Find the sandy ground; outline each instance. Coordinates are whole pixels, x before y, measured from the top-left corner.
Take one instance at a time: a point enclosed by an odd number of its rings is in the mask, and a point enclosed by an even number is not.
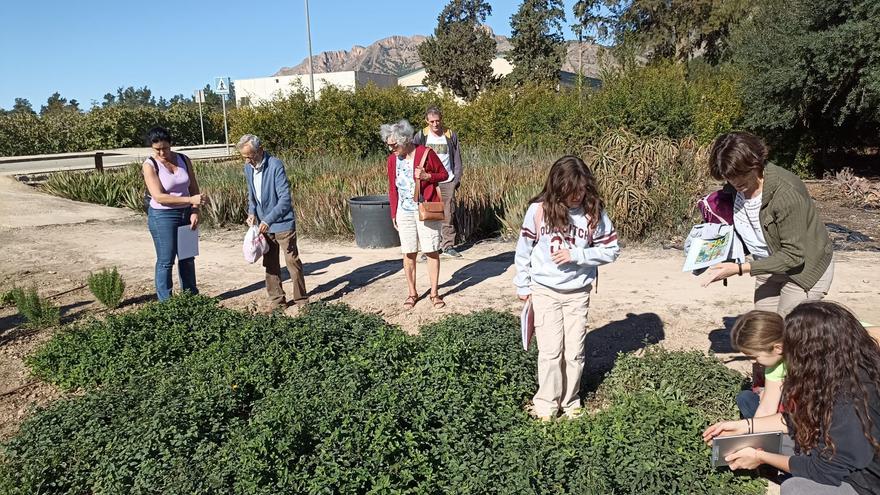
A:
[[[68,321],[101,310],[83,283],[90,272],[116,265],[127,282],[127,307],[152,299],[154,251],[143,215],[50,197],[25,186],[0,179],[0,239],[0,271],[4,287],[33,285],[62,306],[62,316]],[[592,294],[587,356],[590,376],[595,380],[611,367],[616,352],[637,350],[647,343],[661,342],[669,348],[713,351],[735,368],[744,371],[750,366],[729,348],[728,332],[734,318],[751,307],[753,279],[733,277],[726,288],[719,283],[703,289],[698,278],[680,271],[684,256],[679,250],[625,246],[618,261],[600,269],[598,291]],[[454,312],[466,313],[487,308],[518,312],[521,307],[512,289],[514,243],[493,240],[464,248],[460,259],[441,259],[441,291],[448,305],[445,310],[433,310],[425,297],[409,312],[401,305],[407,293],[399,249],[362,250],[350,242],[323,242],[302,238],[299,245],[311,300],[342,301],[356,308],[381,314],[386,320],[414,333],[420,326]],[[30,379],[22,358],[50,336],[50,331],[32,333],[22,329],[13,308],[1,308],[0,321],[0,439],[10,436],[32,405],[44,404],[60,395],[52,386]],[[241,253],[242,229],[204,231],[197,261],[198,284],[202,293],[220,298],[225,306],[256,309],[265,302],[262,266],[246,264]],[[847,304],[862,320],[880,322],[880,251],[850,251],[836,253],[836,274],[829,298]],[[427,295],[428,284],[424,263],[418,266],[419,288]]]

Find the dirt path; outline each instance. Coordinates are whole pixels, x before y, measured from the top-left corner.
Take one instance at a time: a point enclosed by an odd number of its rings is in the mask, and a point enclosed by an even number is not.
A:
[[[152,298],[154,251],[144,217],[123,211],[49,197],[14,183],[17,196],[6,195],[11,186],[0,178],[0,239],[0,271],[4,287],[34,285],[46,296],[69,291],[54,298],[68,319],[100,309],[83,284],[90,271],[116,265],[127,282],[126,296],[134,303]],[[743,371],[747,364],[730,352],[727,329],[735,316],[751,308],[751,278],[733,278],[727,288],[719,284],[703,289],[695,276],[680,271],[683,260],[681,251],[625,246],[619,261],[600,270],[599,289],[592,297],[588,343],[588,368],[594,378],[609,369],[617,352],[638,349],[646,342],[662,342],[670,348],[691,348],[714,351]],[[350,242],[323,242],[306,239],[299,242],[311,298],[345,302],[360,309],[381,314],[385,319],[409,331],[452,312],[468,312],[490,308],[513,311],[520,309],[511,285],[513,274],[513,242],[486,242],[464,249],[462,259],[443,258],[441,265],[441,293],[446,295],[447,309],[435,312],[424,299],[410,312],[401,307],[406,291],[399,250],[361,250]],[[203,294],[219,297],[224,305],[239,308],[256,308],[265,300],[262,267],[245,263],[240,250],[243,229],[209,231],[204,233],[197,265],[198,285]],[[880,252],[838,252],[834,284],[829,298],[846,304],[865,320],[880,323]],[[20,322],[10,307],[0,309],[0,394],[31,383],[22,359],[49,336],[49,332],[28,333],[17,326]],[[43,404],[59,395],[51,386],[39,382],[0,397],[0,439],[8,437],[32,404]],[[428,283],[423,264],[418,267],[419,289],[427,291]],[[47,211],[58,218],[58,222],[29,221],[44,218]],[[16,209],[15,226],[5,217]],[[10,202],[22,201],[26,208],[18,209]]]

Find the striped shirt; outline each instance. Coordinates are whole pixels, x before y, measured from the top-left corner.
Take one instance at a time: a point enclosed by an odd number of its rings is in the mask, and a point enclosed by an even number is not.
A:
[[[764,234],[762,230],[759,216],[762,202],[762,194],[758,194],[755,198],[746,199],[742,193],[737,192],[734,203],[734,228],[739,234],[754,259],[766,258],[770,255],[768,246],[765,240]]]

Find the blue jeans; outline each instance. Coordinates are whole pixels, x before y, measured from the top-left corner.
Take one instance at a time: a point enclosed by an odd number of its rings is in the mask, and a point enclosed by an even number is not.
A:
[[[736,397],[736,401],[742,417],[745,418],[754,418],[760,403],[760,396],[751,390],[743,390]]]
[[[177,253],[177,231],[178,227],[190,224],[191,207],[163,210],[150,207],[148,211],[148,227],[154,242],[156,252],[155,281],[158,299],[162,302],[171,296],[172,285],[172,270]],[[178,260],[178,271],[181,289],[197,294],[195,267],[195,257],[184,260]]]

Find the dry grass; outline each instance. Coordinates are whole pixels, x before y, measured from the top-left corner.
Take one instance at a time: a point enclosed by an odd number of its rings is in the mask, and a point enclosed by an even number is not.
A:
[[[610,215],[624,237],[633,241],[675,235],[688,225],[695,200],[706,184],[706,150],[691,139],[640,138],[624,130],[607,133],[596,145],[583,150],[582,156],[595,172]],[[470,150],[465,154],[465,176],[457,195],[456,221],[462,241],[497,235],[509,237],[518,234],[529,199],[540,191],[550,165],[563,153],[551,151]],[[299,231],[313,238],[351,237],[353,233],[347,200],[355,196],[386,193],[387,187],[384,156],[361,159],[346,157],[322,157],[299,159],[282,154],[290,178]],[[134,165],[125,169],[102,174],[66,172],[52,175],[44,187],[49,193],[77,200],[141,210],[144,188],[139,166]],[[203,223],[214,226],[243,223],[246,215],[247,196],[241,161],[197,164],[199,182],[210,199],[204,210]]]

